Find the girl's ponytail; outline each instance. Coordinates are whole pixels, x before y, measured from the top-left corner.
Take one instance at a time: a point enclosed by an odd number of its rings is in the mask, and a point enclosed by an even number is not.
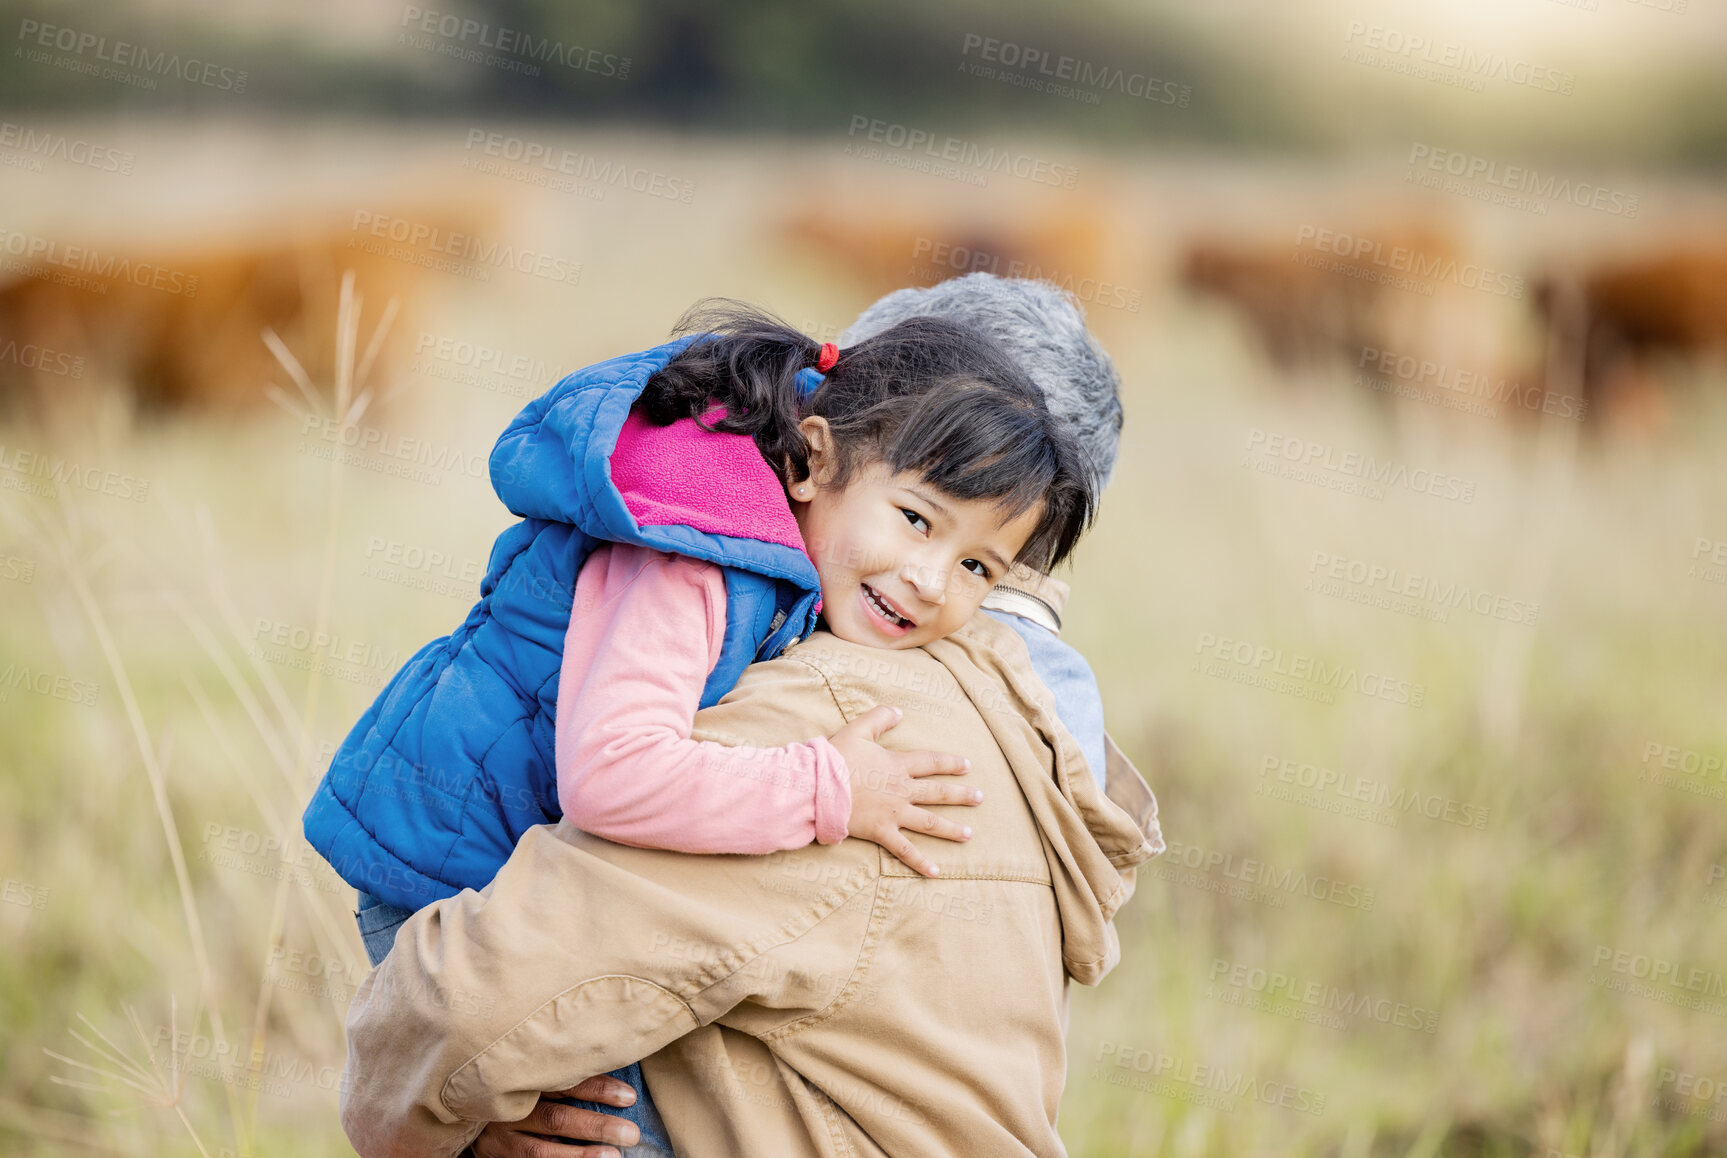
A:
[[[703,335],[650,378],[639,399],[646,418],[664,426],[683,418],[694,418],[703,429],[752,436],[765,460],[784,478],[798,479],[807,474],[808,446],[800,431],[798,372],[816,365],[823,347],[773,315],[741,303],[715,298],[690,309],[679,322],[674,333]],[[710,423],[703,418],[715,404],[725,407],[725,415]]]

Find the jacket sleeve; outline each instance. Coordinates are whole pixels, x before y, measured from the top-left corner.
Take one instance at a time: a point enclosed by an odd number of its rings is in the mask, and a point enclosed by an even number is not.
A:
[[[472,1142],[488,1121],[515,1121],[530,1112],[542,1091],[567,1087],[658,1049],[699,1024],[688,1004],[668,988],[681,986],[684,962],[669,956],[645,964],[627,960],[627,938],[592,928],[594,920],[621,917],[613,905],[617,889],[547,826],[530,829],[485,893],[466,891],[422,909],[404,924],[389,955],[356,991],[348,1015],[348,1056],[341,1097],[342,1124],[361,1158],[421,1158],[456,1155]],[[566,1012],[545,1023],[534,1018],[563,997]],[[636,919],[653,923],[658,917],[638,894]]]
[[[723,571],[713,564],[633,545],[615,544],[599,548],[586,560],[578,577],[575,608],[565,642],[555,730],[559,799],[567,819],[583,830],[619,843],[697,853],[767,853],[844,839],[850,812],[849,778],[842,756],[822,734],[800,735],[782,747],[734,746],[691,739],[692,723],[708,676],[718,661],[727,622]]]
[[[362,1158],[458,1155],[489,1121],[516,1121],[530,1112],[542,1091],[560,1089],[647,1056],[695,1028],[739,1012],[746,1003],[777,1022],[807,1015],[833,996],[798,989],[820,973],[847,976],[867,933],[878,856],[859,841],[832,851],[846,871],[815,899],[762,888],[760,858],[686,855],[617,846],[565,825],[531,828],[493,882],[479,893],[468,890],[422,909],[403,926],[391,952],[356,992],[348,1016],[348,1058],[341,1099],[343,1127]],[[801,728],[839,726],[841,716],[824,681],[805,665],[784,658],[752,666],[725,702],[699,713],[696,724],[716,733],[774,743]]]

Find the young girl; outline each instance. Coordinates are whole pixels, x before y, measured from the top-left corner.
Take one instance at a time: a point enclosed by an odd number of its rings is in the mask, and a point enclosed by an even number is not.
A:
[[[915,648],[959,629],[1015,561],[1047,571],[1068,556],[1094,509],[1089,468],[1076,441],[1052,420],[1039,390],[981,334],[937,319],[911,319],[841,352],[743,307],[689,316],[682,339],[574,373],[527,407],[507,428],[490,458],[494,487],[522,521],[497,539],[478,603],[458,630],[416,652],[349,734],[305,814],[306,837],[363,896],[360,920],[375,962],[411,910],[491,879],[527,828],[566,816],[581,829],[623,843],[702,853],[764,853],[863,835],[927,874],[935,871],[901,829],[964,840],[970,831],[919,806],[976,803],[976,792],[922,777],[964,771],[965,761],[937,753],[891,753],[873,742],[898,716],[881,706],[828,737],[769,751],[691,740],[693,714],[722,697],[749,663],[774,656],[811,633],[817,618],[843,639],[885,648]]]

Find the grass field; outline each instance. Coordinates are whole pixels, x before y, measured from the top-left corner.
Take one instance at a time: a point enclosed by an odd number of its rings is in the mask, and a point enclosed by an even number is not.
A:
[[[1123,455],[1099,521],[1073,568],[1067,636],[1094,664],[1114,734],[1158,791],[1170,852],[1146,871],[1122,925],[1124,964],[1095,991],[1075,990],[1064,1135],[1075,1155],[1593,1156],[1727,1153],[1727,883],[1726,574],[1697,543],[1727,540],[1727,410],[1721,373],[1699,370],[1677,395],[1667,435],[1598,439],[1563,422],[1443,421],[1416,402],[1393,409],[1340,368],[1288,390],[1225,317],[1155,285],[1144,311],[1094,318],[1126,379]],[[142,500],[0,471],[0,938],[0,1148],[9,1154],[344,1155],[335,1111],[346,1000],[365,972],[348,890],[298,840],[299,810],[335,744],[403,658],[460,621],[505,512],[463,456],[483,454],[522,401],[503,388],[437,379],[411,357],[425,334],[529,351],[561,370],[658,341],[683,307],[706,293],[754,299],[812,327],[844,324],[870,297],[814,254],[776,242],[766,223],[797,158],[735,163],[718,151],[683,160],[702,194],[688,207],[625,197],[586,206],[523,197],[511,226],[584,255],[581,287],[444,285],[395,327],[397,400],[361,421],[450,450],[452,466],[415,479],[333,462],[321,427],[267,406],[244,420],[195,415],[141,421],[103,391],[66,400],[57,417],[0,427],[5,451],[49,452],[148,484]],[[1279,473],[1269,438],[1298,438],[1467,479],[1469,501],[1394,487],[1378,498]],[[1351,565],[1419,578],[1420,597],[1380,600]],[[1210,178],[1251,196],[1252,172]],[[362,346],[383,303],[367,301],[358,328]]]

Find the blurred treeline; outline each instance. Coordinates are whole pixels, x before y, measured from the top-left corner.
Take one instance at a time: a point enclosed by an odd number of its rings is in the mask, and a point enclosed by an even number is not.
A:
[[[1293,153],[1340,153],[1367,145],[1407,147],[1411,132],[1468,132],[1474,143],[1510,145],[1552,158],[1709,168],[1727,159],[1727,72],[1718,56],[1613,51],[1621,0],[1553,8],[1554,19],[1577,18],[1603,47],[1585,60],[1554,62],[1586,78],[1575,100],[1555,101],[1531,94],[1485,108],[1461,106],[1445,90],[1338,64],[1349,22],[1380,19],[1372,9],[1318,3],[1335,17],[1336,35],[1280,43],[1281,5],[1246,1],[1210,6],[1171,0],[1070,0],[1058,6],[1019,0],[724,0],[358,0],[344,5],[127,5],[114,0],[64,4],[3,0],[0,20],[16,50],[28,19],[219,61],[248,74],[245,96],[192,84],[149,93],[55,68],[0,68],[0,108],[65,111],[132,107],[147,112],[252,111],[436,117],[509,115],[607,124],[825,135],[843,134],[859,114],[942,132],[1043,131],[1119,146],[1197,146]],[[962,69],[968,37],[993,39],[1192,89],[1182,108],[1107,91],[1096,104],[981,79]],[[460,60],[403,42],[426,14],[457,17],[629,60],[627,78],[607,69],[540,68],[539,76]],[[1693,27],[1671,23],[1648,32],[1688,38]],[[1469,45],[1498,49],[1486,35]],[[450,46],[478,47],[473,35]]]

